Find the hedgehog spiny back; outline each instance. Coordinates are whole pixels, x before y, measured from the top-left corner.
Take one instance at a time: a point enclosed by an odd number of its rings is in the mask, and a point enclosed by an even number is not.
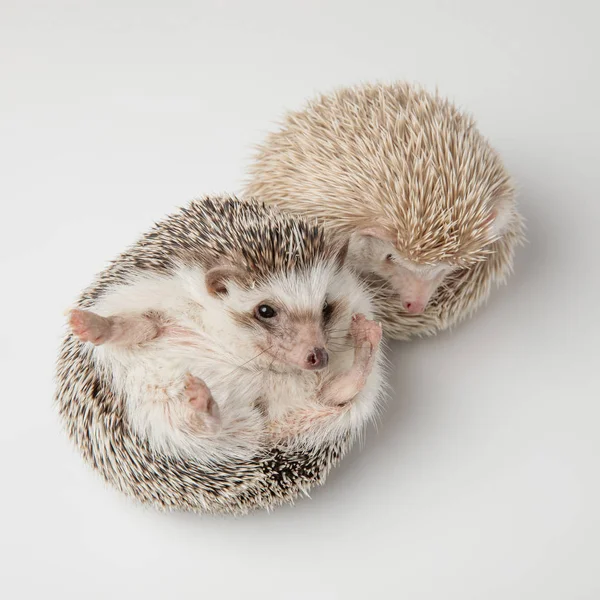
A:
[[[337,245],[326,238],[322,228],[316,222],[288,215],[253,200],[241,201],[232,196],[208,197],[193,201],[174,215],[159,222],[135,245],[124,252],[106,269],[86,292],[81,303],[82,307],[96,299],[111,285],[126,282],[133,273],[145,270],[162,273],[170,273],[180,265],[200,266],[207,270],[218,264],[228,262],[246,268],[257,282],[283,272],[304,271],[335,257]]]
[[[299,214],[308,214],[323,219],[338,230],[349,232],[361,226],[372,226],[375,221],[397,236],[397,249],[411,260],[422,265],[443,262],[464,266],[486,259],[489,254],[489,219],[493,206],[508,199],[512,203],[514,190],[500,158],[478,131],[472,119],[445,100],[405,83],[370,85],[345,89],[317,98],[302,111],[288,115],[281,131],[271,134],[258,151],[248,192]]]
[[[169,219],[157,225],[156,231],[164,249],[164,238],[168,238],[173,255],[186,262],[200,259],[204,265],[209,267],[224,260],[236,263],[240,262],[259,277],[266,277],[278,272],[308,269],[333,255],[331,244],[327,243],[322,228],[317,226],[316,220],[311,223],[304,219],[291,217],[252,200],[241,202],[234,198],[206,198],[193,202],[181,211],[181,216],[177,220]]]

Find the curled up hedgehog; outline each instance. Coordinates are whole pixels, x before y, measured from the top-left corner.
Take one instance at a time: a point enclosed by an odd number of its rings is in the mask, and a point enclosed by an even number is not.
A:
[[[323,480],[377,410],[382,383],[380,352],[381,327],[373,321],[370,294],[345,264],[347,247],[329,239],[319,226],[251,201],[241,202],[233,198],[215,197],[196,201],[161,222],[110,265],[82,295],[69,315],[70,330],[63,342],[58,360],[56,401],[68,431],[86,459],[114,486],[139,500],[163,508],[215,512],[243,513],[253,508],[268,508],[290,500]]]
[[[446,328],[474,312],[487,298],[494,283],[502,283],[511,271],[515,247],[523,240],[523,224],[516,207],[513,185],[498,155],[478,131],[473,120],[444,99],[405,83],[346,88],[314,100],[302,111],[289,113],[280,129],[268,136],[255,155],[245,193],[295,214],[318,218],[329,229],[351,235],[349,262],[373,285],[377,317],[383,321],[386,334],[401,339]]]

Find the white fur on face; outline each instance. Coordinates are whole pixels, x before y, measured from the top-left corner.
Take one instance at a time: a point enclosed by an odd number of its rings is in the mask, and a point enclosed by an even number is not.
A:
[[[359,312],[372,317],[370,296],[348,268],[339,269],[332,263],[319,266],[304,274],[283,274],[254,289],[243,289],[231,282],[226,295],[216,296],[207,291],[204,270],[185,267],[170,275],[141,275],[125,285],[114,286],[90,308],[101,316],[137,314],[153,311],[161,313],[166,323],[163,334],[151,342],[132,348],[115,347],[109,344],[92,348],[97,367],[110,375],[116,392],[125,396],[130,426],[157,451],[178,455],[191,455],[202,460],[251,457],[264,445],[271,434],[269,423],[293,423],[296,433],[289,443],[312,446],[345,434],[355,435],[375,413],[382,386],[382,374],[379,359],[363,389],[344,412],[324,406],[319,400],[319,387],[324,380],[346,370],[352,362],[353,348],[343,345],[342,339],[349,330],[352,314]],[[341,309],[333,314],[335,339],[325,340],[330,358],[328,366],[319,372],[294,369],[270,369],[273,360],[257,353],[257,343],[265,331],[242,326],[235,316],[236,311],[251,315],[258,304],[270,301],[286,310],[321,316],[324,300],[339,301]],[[220,410],[222,426],[218,433],[206,435],[193,429],[190,419],[192,414],[183,393],[185,379],[188,373],[206,383]],[[276,430],[290,431],[285,424]]]
[[[454,270],[453,266],[443,263],[439,263],[432,265],[419,265],[404,258],[397,250],[392,242],[370,235],[352,235],[349,250],[349,259],[353,267],[363,273],[374,273],[383,279],[387,280],[400,297],[404,308],[409,313],[418,314],[424,311],[429,301],[445,277]]]
[[[244,324],[235,323],[237,327],[244,327],[243,336],[253,341],[256,365],[269,363],[269,367],[281,371],[311,368],[306,359],[314,350],[327,350],[326,322],[323,314],[325,303],[333,308],[331,327],[349,329],[351,316],[349,300],[354,299],[354,304],[359,304],[364,292],[346,270],[340,271],[334,263],[324,263],[310,270],[292,273],[281,273],[266,282],[249,289],[243,289],[233,283],[229,287],[229,293],[221,298],[226,312],[234,321],[241,316]],[[276,317],[263,321],[255,317],[256,308],[261,305],[267,305],[276,311]],[[336,330],[336,339],[343,337]]]
[[[333,265],[323,264],[309,271],[298,273],[283,273],[274,277],[261,286],[256,285],[249,290],[243,289],[233,283],[229,289],[227,296],[223,298],[223,304],[235,312],[245,312],[251,314],[256,306],[265,303],[290,313],[308,313],[313,312],[319,315],[335,272]]]
[[[448,265],[440,264],[429,267],[423,267],[400,258],[393,260],[389,279],[393,286],[398,292],[405,310],[412,314],[419,314],[423,312],[431,298],[447,274],[454,269]]]

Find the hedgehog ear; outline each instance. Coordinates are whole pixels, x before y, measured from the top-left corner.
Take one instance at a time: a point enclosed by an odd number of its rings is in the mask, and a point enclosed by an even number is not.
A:
[[[492,209],[490,214],[485,222],[489,225],[493,239],[496,240],[504,235],[513,217],[512,204],[509,198],[503,198],[496,203]]]
[[[383,241],[394,243],[396,240],[394,236],[387,230],[383,227],[379,225],[375,224],[375,225],[359,229],[357,232],[359,235],[376,238]]]
[[[233,279],[241,280],[245,274],[243,270],[232,265],[219,265],[210,269],[205,276],[205,283],[208,291],[211,295],[216,296],[227,295],[228,291],[227,284]]]

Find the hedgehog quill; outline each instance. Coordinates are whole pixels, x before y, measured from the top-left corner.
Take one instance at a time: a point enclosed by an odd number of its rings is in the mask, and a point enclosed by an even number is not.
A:
[[[276,454],[281,462],[323,464],[312,475],[312,483],[320,479],[377,410],[382,382],[380,346],[381,327],[373,321],[370,295],[345,264],[347,246],[328,239],[321,228],[302,219],[286,216],[256,203],[221,197],[198,200],[160,223],[105,270],[82,296],[68,318],[71,331],[64,340],[59,359],[57,402],[69,432],[85,456],[112,484],[136,497],[159,506],[212,511],[243,512],[255,506],[270,506],[311,486],[311,478],[277,483],[269,480],[265,467]]]
[[[289,113],[279,131],[270,134],[257,151],[246,193],[296,214],[315,217],[334,231],[352,235],[349,253],[350,263],[374,286],[378,317],[383,320],[387,335],[402,339],[417,334],[428,334],[452,325],[473,312],[488,296],[493,283],[502,283],[512,268],[514,249],[523,239],[523,224],[516,207],[513,184],[497,153],[478,131],[473,120],[448,101],[407,83],[368,85],[343,89],[310,102],[303,111]]]

